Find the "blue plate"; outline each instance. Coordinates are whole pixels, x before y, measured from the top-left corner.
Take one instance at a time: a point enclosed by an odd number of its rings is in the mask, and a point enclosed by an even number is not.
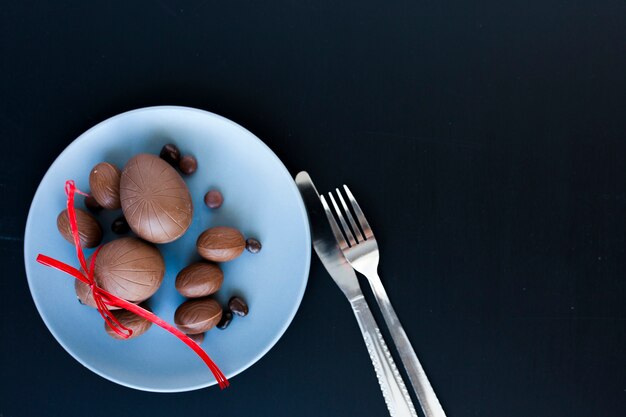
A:
[[[159,392],[177,392],[197,389],[216,384],[213,376],[200,359],[177,338],[154,324],[142,337],[125,341],[114,340],[105,333],[102,320],[96,310],[79,304],[74,291],[74,278],[36,263],[36,255],[41,253],[75,266],[78,265],[74,248],[61,237],[56,227],[56,217],[65,207],[64,182],[74,178],[79,189],[89,191],[88,177],[91,168],[100,161],[109,161],[121,168],[134,155],[140,153],[158,154],[164,143],[176,143],[184,154],[193,154],[199,162],[196,173],[185,178],[192,195],[194,206],[194,219],[187,233],[175,242],[158,246],[165,259],[166,272],[162,286],[150,300],[150,306],[157,315],[172,324],[175,309],[185,300],[174,288],[175,274],[187,265],[199,259],[195,249],[196,238],[204,230],[212,226],[225,225],[237,228],[246,236],[259,239],[264,247],[256,256],[245,251],[241,257],[222,265],[225,276],[224,284],[216,298],[224,304],[232,294],[244,296],[251,310],[247,318],[236,317],[227,330],[214,329],[208,332],[202,346],[229,378],[245,370],[261,358],[279,339],[293,319],[305,290],[310,264],[310,234],[305,209],[292,177],[276,155],[254,135],[237,124],[215,114],[191,108],[166,106],[145,108],[121,114],[98,124],[75,140],[54,162],[43,179],[32,202],[26,227],[24,249],[26,271],[31,292],[42,319],[60,344],[79,362],[96,373],[114,382],[137,389]],[[204,194],[211,188],[219,189],[224,194],[224,205],[216,210],[210,210],[203,203]],[[110,231],[111,220],[120,215],[120,211],[99,214],[107,242],[115,237]],[[77,207],[82,207],[83,199],[77,197]]]

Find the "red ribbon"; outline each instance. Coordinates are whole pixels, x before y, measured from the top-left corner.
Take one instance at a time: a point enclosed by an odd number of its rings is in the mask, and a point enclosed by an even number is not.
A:
[[[67,195],[67,208],[69,220],[78,259],[84,273],[69,265],[57,260],[41,254],[37,256],[37,261],[43,265],[57,269],[68,274],[90,286],[98,311],[108,325],[121,337],[125,339],[132,335],[132,330],[126,327],[119,322],[107,306],[113,306],[125,309],[146,319],[168,331],[178,338],[194,351],[205,363],[213,374],[221,389],[228,387],[230,382],[200,346],[186,335],[175,327],[166,322],[151,312],[130,302],[116,296],[104,290],[97,285],[94,278],[95,261],[99,251],[100,247],[93,253],[88,267],[80,242],[74,204],[74,196],[76,192],[80,194],[87,195],[76,188],[74,181],[68,180],[65,186],[65,191]]]

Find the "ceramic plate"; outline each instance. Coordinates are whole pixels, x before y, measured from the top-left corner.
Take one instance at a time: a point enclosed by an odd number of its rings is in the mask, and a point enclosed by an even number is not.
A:
[[[292,177],[276,155],[254,135],[237,124],[217,115],[196,109],[166,106],[146,108],[124,113],[100,123],[76,139],[54,162],[43,179],[32,202],[26,227],[24,248],[27,277],[33,298],[43,320],[59,343],[79,362],[96,373],[114,382],[137,389],[160,392],[177,392],[202,388],[215,384],[213,376],[200,359],[177,338],[155,325],[141,337],[125,341],[114,340],[105,333],[102,320],[96,310],[79,304],[74,291],[74,278],[39,264],[35,260],[39,252],[78,267],[75,248],[61,237],[56,227],[56,217],[65,207],[64,182],[73,178],[80,190],[89,191],[88,178],[91,168],[100,161],[108,161],[122,168],[128,159],[139,153],[157,154],[165,143],[176,143],[184,154],[192,154],[199,160],[196,174],[184,177],[193,198],[194,210],[193,222],[184,236],[173,243],[157,245],[165,259],[166,272],[162,286],[148,304],[158,316],[173,324],[174,311],[185,299],[173,288],[177,272],[190,263],[200,259],[195,250],[196,237],[204,230],[212,226],[225,225],[237,228],[246,236],[258,238],[263,244],[262,252],[254,255],[245,251],[241,257],[221,265],[226,277],[216,299],[225,304],[231,295],[242,295],[249,304],[250,312],[246,318],[237,317],[225,331],[214,329],[208,332],[202,346],[227,376],[231,378],[254,364],[277,342],[292,320],[301,301],[307,281],[310,259],[310,236],[305,209]],[[204,194],[213,187],[224,194],[224,205],[215,211],[203,205]],[[97,215],[106,231],[104,242],[115,238],[110,231],[111,221],[122,213],[117,211]],[[77,198],[76,207],[83,207],[83,197]]]

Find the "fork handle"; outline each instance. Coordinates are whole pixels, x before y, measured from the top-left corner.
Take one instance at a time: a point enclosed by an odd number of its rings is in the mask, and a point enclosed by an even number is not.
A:
[[[418,398],[423,412],[426,417],[446,417],[445,413],[407,336],[393,308],[382,283],[377,273],[365,275],[369,282],[398,352],[401,360],[406,370],[413,388]]]
[[[402,378],[397,369],[394,361],[389,351],[366,301],[362,294],[350,300],[351,305],[362,333],[366,346],[380,385],[383,396],[391,417],[418,417]]]

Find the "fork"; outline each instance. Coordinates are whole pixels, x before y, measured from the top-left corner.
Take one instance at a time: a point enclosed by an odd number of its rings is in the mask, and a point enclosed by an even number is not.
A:
[[[354,269],[366,277],[371,287],[399,354],[401,360],[407,372],[411,384],[416,394],[425,417],[445,417],[445,413],[407,336],[393,308],[378,274],[379,254],[378,245],[371,228],[355,198],[347,186],[343,185],[344,191],[358,221],[358,226],[344,199],[340,190],[336,187],[335,192],[343,210],[339,206],[332,193],[328,193],[330,199],[341,225],[343,236],[338,236],[340,247],[346,259]],[[324,200],[324,196],[320,196]]]

